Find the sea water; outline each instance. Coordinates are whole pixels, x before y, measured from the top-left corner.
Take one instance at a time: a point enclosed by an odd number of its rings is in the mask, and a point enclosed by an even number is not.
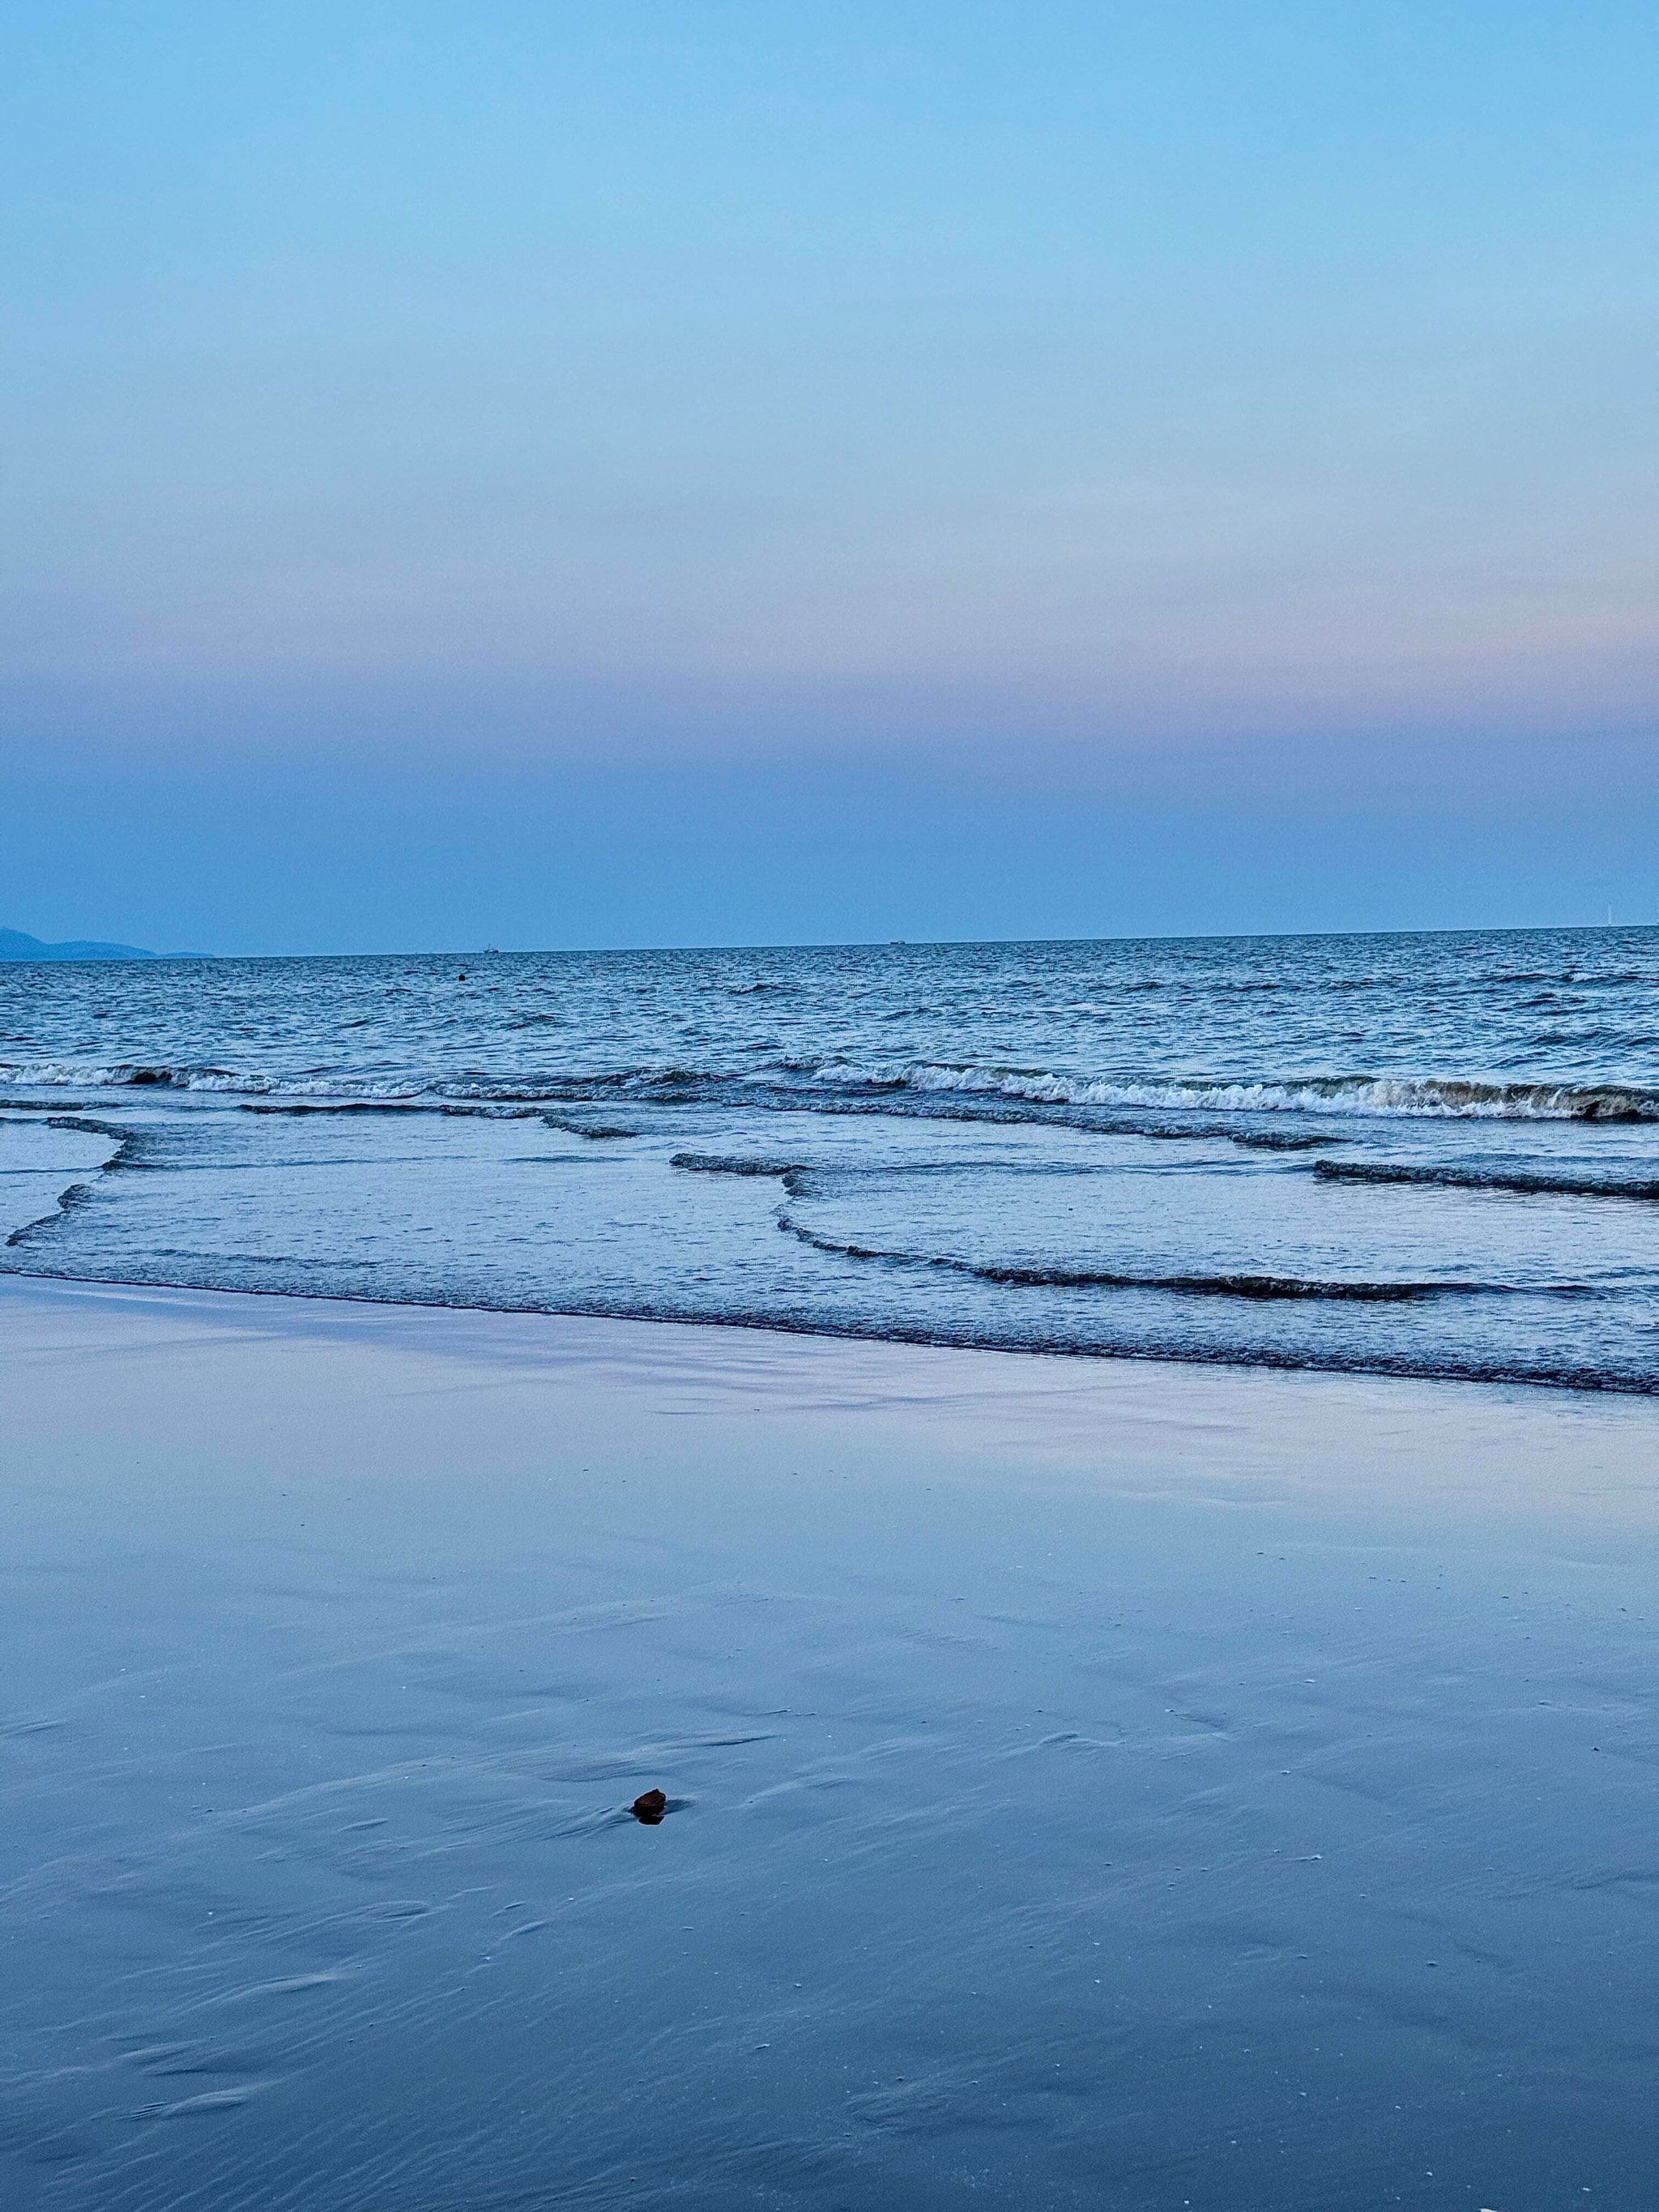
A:
[[[1606,930],[15,965],[0,968],[0,1189],[6,1269],[38,1275],[544,1311],[693,1320],[974,1346],[1653,1389],[1659,1378],[1659,929]]]

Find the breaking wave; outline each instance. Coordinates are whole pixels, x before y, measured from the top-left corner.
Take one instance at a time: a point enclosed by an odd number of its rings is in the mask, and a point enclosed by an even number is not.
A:
[[[1337,1076],[1253,1081],[1192,1079],[1146,1081],[1084,1078],[1034,1070],[1000,1070],[921,1064],[896,1073],[848,1068],[841,1079],[927,1092],[990,1095],[1048,1104],[1239,1113],[1299,1112],[1421,1118],[1629,1121],[1659,1119],[1659,1090],[1632,1085],[1504,1083],[1437,1077]],[[815,1079],[835,1079],[826,1068]]]
[[[1253,1079],[1097,1077],[1043,1069],[923,1061],[890,1065],[827,1058],[776,1061],[753,1070],[708,1069],[666,1061],[617,1068],[494,1074],[483,1072],[403,1076],[356,1076],[315,1069],[282,1073],[184,1063],[52,1061],[0,1063],[0,1079],[33,1091],[151,1088],[272,1100],[274,1110],[306,1111],[460,1103],[527,1106],[632,1098],[671,1103],[740,1097],[750,1102],[872,1103],[884,1098],[968,1100],[1009,1108],[1138,1109],[1164,1113],[1260,1115],[1288,1114],[1422,1119],[1627,1122],[1659,1120],[1659,1089],[1636,1085],[1506,1082],[1439,1076],[1334,1075]]]

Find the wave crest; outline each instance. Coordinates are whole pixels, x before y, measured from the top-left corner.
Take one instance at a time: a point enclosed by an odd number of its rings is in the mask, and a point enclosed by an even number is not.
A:
[[[1635,1085],[1500,1083],[1453,1078],[1358,1075],[1251,1080],[1189,1079],[1144,1080],[1077,1077],[1036,1070],[1002,1070],[923,1063],[893,1071],[821,1065],[814,1079],[820,1082],[852,1081],[882,1088],[1000,1097],[1046,1105],[1257,1113],[1285,1111],[1423,1118],[1631,1121],[1659,1119],[1659,1091]]]
[[[367,1104],[462,1102],[500,1105],[638,1099],[670,1103],[738,1096],[752,1104],[779,1097],[869,1105],[884,1098],[970,1100],[1010,1109],[1097,1109],[1260,1116],[1287,1114],[1429,1119],[1634,1122],[1659,1120],[1659,1089],[1638,1085],[1503,1082],[1453,1077],[1370,1074],[1237,1079],[1093,1076],[1041,1068],[921,1061],[883,1065],[833,1056],[779,1061],[755,1070],[698,1068],[667,1061],[614,1068],[495,1074],[477,1071],[357,1076],[317,1069],[284,1073],[187,1064],[60,1061],[0,1063],[0,1079],[33,1090],[155,1088],[263,1098]]]

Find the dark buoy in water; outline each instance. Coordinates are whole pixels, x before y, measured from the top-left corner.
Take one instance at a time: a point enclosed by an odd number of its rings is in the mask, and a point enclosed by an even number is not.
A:
[[[662,1790],[654,1788],[641,1794],[631,1804],[629,1810],[639,1821],[646,1825],[656,1825],[660,1823],[667,1811],[668,1801]]]

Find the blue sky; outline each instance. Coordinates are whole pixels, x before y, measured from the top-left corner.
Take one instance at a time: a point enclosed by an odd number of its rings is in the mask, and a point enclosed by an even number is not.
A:
[[[1633,6],[859,5],[175,4],[60,5],[3,18],[7,534],[0,617],[8,859],[0,920],[32,930],[245,951],[1456,924],[1658,915],[1653,98],[1659,19]]]

